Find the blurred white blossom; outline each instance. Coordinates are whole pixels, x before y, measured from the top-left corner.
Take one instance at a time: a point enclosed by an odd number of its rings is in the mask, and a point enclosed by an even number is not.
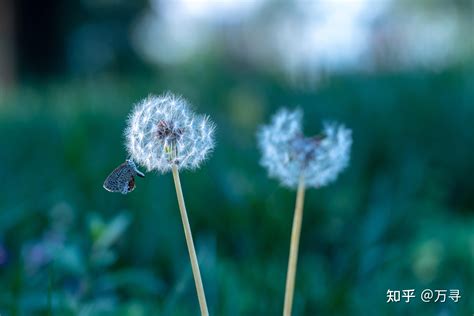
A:
[[[262,127],[258,133],[259,146],[262,154],[261,163],[268,171],[270,177],[279,179],[283,185],[292,188],[297,187],[300,175],[304,176],[306,186],[313,187],[321,187],[335,180],[339,174],[349,163],[352,140],[351,131],[343,126],[335,123],[326,123],[322,134],[312,137],[304,137],[302,129],[302,122],[303,114],[301,110],[290,111],[282,108],[272,119],[270,124]]]
[[[128,125],[125,131],[127,150],[132,159],[149,170],[156,170],[163,172],[169,171],[173,165],[177,165],[179,169],[196,168],[203,162],[214,147],[214,133],[215,127],[208,116],[194,114],[190,109],[186,100],[169,93],[159,96],[150,96],[137,104],[129,117]]]

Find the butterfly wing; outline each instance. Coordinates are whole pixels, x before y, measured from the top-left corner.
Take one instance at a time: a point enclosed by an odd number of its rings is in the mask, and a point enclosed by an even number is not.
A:
[[[135,175],[142,177],[144,177],[144,174],[138,170],[136,166],[132,160],[127,160],[119,166],[114,170],[111,173],[104,182],[103,186],[107,191],[112,192],[119,192],[123,194],[127,194],[135,189]]]
[[[134,169],[130,166],[130,164],[126,162],[127,166],[127,167],[122,170],[119,176],[119,180],[118,180],[120,187],[120,193],[125,194],[129,193],[135,189],[135,179],[134,177],[135,173]]]
[[[132,175],[126,186],[125,188],[124,186],[124,191],[121,193],[125,194],[131,192],[135,189],[135,179],[133,175]]]
[[[128,163],[124,162],[111,172],[104,182],[103,186],[107,191],[112,192],[119,192],[123,194],[129,193],[124,189],[128,188],[128,184],[130,180],[133,175],[133,170],[129,167]]]

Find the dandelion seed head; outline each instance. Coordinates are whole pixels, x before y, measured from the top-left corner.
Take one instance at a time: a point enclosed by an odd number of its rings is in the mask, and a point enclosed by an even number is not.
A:
[[[214,133],[215,127],[208,116],[193,114],[186,100],[169,93],[158,96],[150,96],[137,104],[130,115],[125,133],[127,151],[133,160],[144,167],[149,171],[156,170],[167,173],[175,164],[179,169],[195,169],[205,160],[214,147]]]
[[[321,187],[335,181],[340,172],[348,166],[352,141],[351,131],[343,125],[332,122],[325,123],[322,134],[312,137],[304,137],[302,130],[302,124],[303,112],[298,109],[293,111],[282,109],[273,116],[270,124],[261,127],[258,133],[258,144],[262,154],[260,162],[268,171],[270,177],[279,179],[283,186],[296,188],[298,184],[300,175],[303,175],[307,187]]]

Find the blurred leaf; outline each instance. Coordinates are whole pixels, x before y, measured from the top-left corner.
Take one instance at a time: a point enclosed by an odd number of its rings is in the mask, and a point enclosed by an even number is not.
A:
[[[131,220],[130,216],[125,213],[121,213],[114,218],[108,223],[99,228],[98,229],[97,224],[92,228],[97,236],[93,246],[96,249],[106,249],[108,248],[119,239],[129,225]]]

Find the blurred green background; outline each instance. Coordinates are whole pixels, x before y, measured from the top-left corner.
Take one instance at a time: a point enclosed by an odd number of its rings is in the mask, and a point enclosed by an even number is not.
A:
[[[3,180],[0,193],[0,315],[197,315],[199,309],[171,175],[151,174],[137,180],[137,189],[129,195],[111,194],[101,187],[107,174],[125,159],[123,131],[132,105],[150,93],[157,94],[170,90],[187,98],[199,113],[208,113],[217,125],[217,147],[207,162],[196,172],[184,172],[181,177],[211,315],[281,315],[295,193],[283,188],[260,167],[254,132],[281,106],[304,108],[306,134],[316,134],[326,118],[342,122],[352,129],[354,141],[350,167],[329,187],[307,191],[296,283],[294,315],[471,315],[474,311],[474,185],[470,176],[474,174],[474,60],[473,56],[474,2],[467,1],[274,1],[176,0],[127,2],[118,0],[85,1],[0,1],[0,175]],[[460,289],[460,301],[422,303],[420,293],[424,289]],[[416,289],[411,302],[387,303],[387,290]]]

